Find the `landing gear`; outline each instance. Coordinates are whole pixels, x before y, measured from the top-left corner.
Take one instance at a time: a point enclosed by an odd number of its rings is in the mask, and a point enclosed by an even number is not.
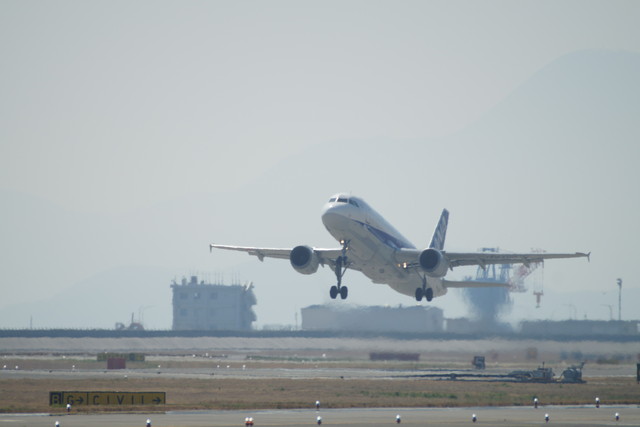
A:
[[[421,301],[424,296],[428,302],[431,302],[433,298],[433,290],[431,287],[427,288],[427,282],[426,277],[422,277],[422,287],[416,289],[415,293],[415,297],[417,301]]]
[[[339,292],[338,288],[335,285],[330,288],[330,295],[331,299],[336,299],[337,296]]]
[[[346,286],[342,286],[338,287],[334,285],[329,290],[329,295],[332,299],[336,299],[339,293],[341,299],[346,299],[349,294],[349,290]]]
[[[337,295],[340,295],[341,299],[345,300],[348,295],[348,288],[341,285],[342,278],[348,267],[348,262],[346,254],[348,242],[342,240],[342,255],[336,259],[335,268],[335,272],[337,280],[337,285],[332,286],[330,289],[330,295],[331,299],[336,299]]]
[[[344,286],[340,286],[339,288],[335,285],[330,288],[330,295],[331,299],[336,299],[338,295],[338,293],[343,300],[347,298],[348,294],[348,287]]]

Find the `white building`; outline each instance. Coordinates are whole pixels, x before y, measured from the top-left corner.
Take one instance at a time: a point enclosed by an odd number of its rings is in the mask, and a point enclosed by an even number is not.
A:
[[[230,331],[251,330],[251,323],[257,319],[251,307],[256,304],[256,300],[252,285],[227,285],[198,283],[197,276],[192,276],[190,281],[183,279],[180,285],[174,281],[171,286],[173,293],[173,330],[226,330]]]
[[[301,309],[303,330],[328,330],[351,331],[386,332],[423,333],[436,333],[443,332],[443,311],[436,307],[423,306],[401,307],[383,307],[379,306],[363,307],[324,305],[315,305]]]

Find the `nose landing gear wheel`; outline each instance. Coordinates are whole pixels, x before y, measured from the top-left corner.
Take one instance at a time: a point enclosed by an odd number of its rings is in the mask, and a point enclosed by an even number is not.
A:
[[[339,293],[342,300],[346,299],[348,295],[348,288],[345,286],[341,286],[342,278],[348,267],[349,263],[346,255],[348,246],[348,241],[341,241],[343,246],[342,249],[342,255],[336,258],[335,263],[335,267],[334,271],[336,276],[337,281],[337,285],[332,286],[330,289],[330,295],[331,299],[336,299]]]
[[[330,295],[331,299],[336,299],[337,296],[339,292],[337,286],[336,287],[335,285],[330,288]]]
[[[339,291],[340,293],[341,299],[344,300],[347,298],[348,294],[348,289],[346,286],[342,286]]]
[[[416,288],[415,295],[415,297],[417,301],[421,301],[423,297],[424,293],[423,289],[421,288]]]
[[[336,299],[339,294],[342,300],[346,299],[348,295],[348,288],[345,286],[336,287],[335,285],[330,288],[330,295],[331,299]]]

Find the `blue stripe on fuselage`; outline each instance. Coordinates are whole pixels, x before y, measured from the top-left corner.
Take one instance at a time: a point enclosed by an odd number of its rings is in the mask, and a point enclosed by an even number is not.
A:
[[[357,223],[361,225],[374,236],[385,245],[390,247],[395,250],[406,248],[409,249],[414,249],[414,247],[406,242],[398,238],[383,231],[363,222],[354,220]]]

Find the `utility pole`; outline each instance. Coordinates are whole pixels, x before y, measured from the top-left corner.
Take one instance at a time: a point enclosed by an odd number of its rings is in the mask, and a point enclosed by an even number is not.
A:
[[[622,279],[620,278],[617,279],[617,284],[619,288],[619,321],[621,321],[621,297]]]

